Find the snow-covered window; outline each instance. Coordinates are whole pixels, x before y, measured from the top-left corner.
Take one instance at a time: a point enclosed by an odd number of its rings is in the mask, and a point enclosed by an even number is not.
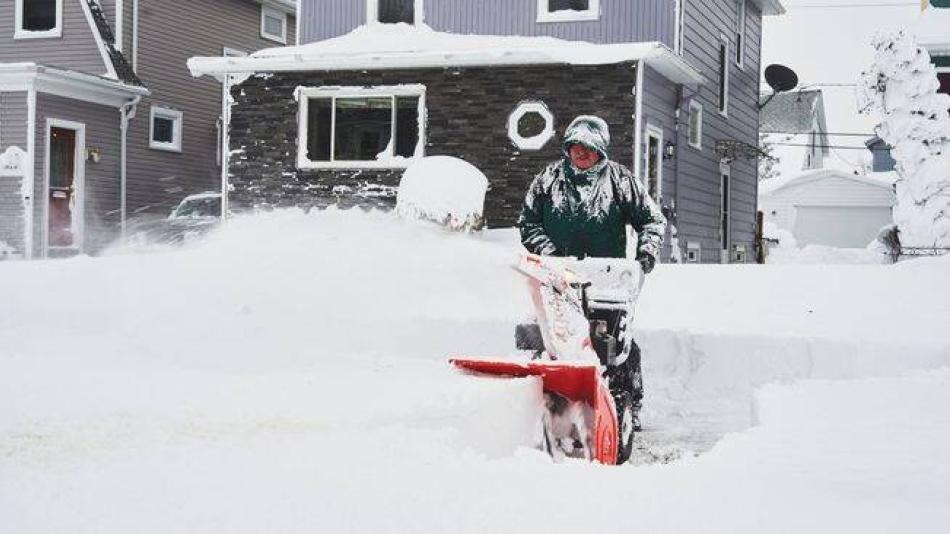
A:
[[[364,88],[352,87],[299,88],[299,111],[298,168],[405,168],[414,158],[423,156],[425,113],[425,88],[417,85]]]
[[[740,68],[743,66],[745,37],[746,19],[746,0],[736,0],[736,5],[737,17],[736,21],[735,52],[735,62]]]
[[[703,106],[698,102],[692,99],[689,104],[688,128],[688,142],[690,146],[699,149],[703,148],[702,147]]]
[[[520,150],[538,150],[544,147],[554,135],[554,118],[552,114],[544,103],[535,101],[522,102],[511,114],[508,121],[508,132],[509,138]]]
[[[63,5],[61,0],[15,0],[15,27],[14,38],[18,39],[39,38],[53,38],[60,37],[62,32]]]
[[[729,73],[729,45],[725,35],[721,35],[719,44],[718,65],[718,109],[719,113],[725,116],[728,112]]]
[[[263,38],[283,44],[287,44],[287,13],[266,5],[262,5],[261,10],[261,24],[260,33]]]
[[[381,23],[384,24],[392,24],[403,23],[412,25],[421,24],[423,20],[424,0],[367,0],[367,15],[369,24]]]
[[[537,22],[591,21],[599,19],[600,13],[600,0],[538,0],[537,17]]]
[[[156,106],[152,106],[150,116],[149,145],[151,149],[180,152],[182,148],[182,138],[183,112]]]

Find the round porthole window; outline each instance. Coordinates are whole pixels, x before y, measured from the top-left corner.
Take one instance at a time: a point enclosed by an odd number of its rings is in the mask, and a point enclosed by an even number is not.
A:
[[[544,103],[535,101],[521,103],[510,115],[508,121],[508,135],[512,142],[519,148],[523,150],[540,150],[554,135],[554,117]]]

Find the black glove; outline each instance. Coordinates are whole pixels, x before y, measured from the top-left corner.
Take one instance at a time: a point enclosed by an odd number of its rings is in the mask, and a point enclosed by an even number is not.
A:
[[[640,263],[644,274],[648,274],[652,272],[656,264],[656,259],[653,255],[643,252],[637,253],[636,261]]]

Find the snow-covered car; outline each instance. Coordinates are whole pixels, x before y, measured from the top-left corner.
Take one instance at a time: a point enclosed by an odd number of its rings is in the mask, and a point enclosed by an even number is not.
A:
[[[180,245],[201,237],[217,226],[220,220],[221,210],[221,192],[204,192],[187,196],[164,218],[141,216],[129,221],[126,244],[133,246],[170,245]]]

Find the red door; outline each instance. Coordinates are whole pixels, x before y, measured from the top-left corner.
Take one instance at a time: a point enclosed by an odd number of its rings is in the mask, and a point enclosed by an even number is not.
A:
[[[74,197],[76,192],[74,187],[76,162],[75,160],[76,134],[74,130],[53,127],[50,134],[49,217],[49,246],[54,247],[72,247],[75,243],[75,237],[73,231],[73,209],[75,205]]]

